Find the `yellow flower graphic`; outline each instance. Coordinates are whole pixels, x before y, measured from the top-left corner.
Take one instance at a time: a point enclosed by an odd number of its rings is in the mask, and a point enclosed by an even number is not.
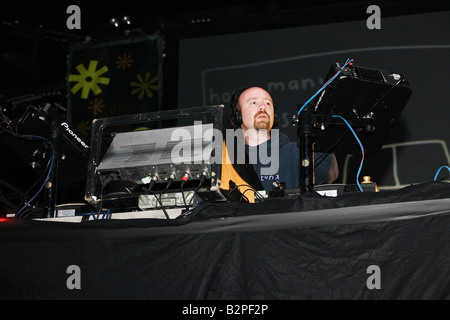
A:
[[[154,84],[158,82],[158,77],[155,77],[151,78],[151,74],[152,73],[148,72],[145,74],[145,78],[144,79],[140,73],[136,77],[138,81],[139,82],[133,81],[132,81],[130,85],[132,87],[136,87],[131,92],[132,95],[138,94],[138,99],[141,100],[143,99],[145,94],[146,94],[148,98],[152,98],[153,94],[151,90],[155,91],[159,89],[159,85]]]
[[[132,58],[131,54],[123,54],[121,57],[120,55],[116,61],[116,62],[118,69],[120,69],[124,70],[128,67],[131,67],[131,63],[135,62],[134,61]]]
[[[87,71],[83,64],[79,64],[76,68],[80,74],[69,74],[69,82],[77,82],[77,84],[71,88],[71,93],[75,94],[82,89],[81,98],[86,100],[91,90],[96,95],[100,94],[102,91],[98,85],[101,84],[108,85],[110,81],[110,78],[100,76],[109,71],[108,70],[107,65],[96,71],[98,62],[99,61],[91,60]]]
[[[105,106],[103,103],[103,100],[98,100],[96,97],[94,100],[89,102],[88,110],[93,112],[91,113],[94,115],[96,115],[102,113]]]
[[[88,121],[86,120],[82,120],[81,122],[76,125],[79,132],[85,136],[88,136],[90,131],[92,127],[90,126]]]

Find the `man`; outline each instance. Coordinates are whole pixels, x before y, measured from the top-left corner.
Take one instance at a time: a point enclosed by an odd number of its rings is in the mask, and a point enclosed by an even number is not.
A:
[[[242,129],[242,134],[245,144],[245,162],[240,164],[236,157],[237,151],[228,149],[228,153],[232,153],[233,167],[242,180],[236,182],[232,181],[230,186],[242,184],[250,185],[255,190],[272,190],[275,186],[285,184],[286,189],[299,188],[300,180],[300,164],[299,143],[291,142],[285,134],[279,134],[278,130],[272,130],[277,122],[272,98],[267,91],[259,87],[246,87],[235,92],[232,97],[230,121],[235,129]],[[333,183],[337,178],[339,173],[336,157],[332,154],[314,153],[314,181],[316,185],[321,184]],[[226,174],[222,173],[222,179],[226,184],[230,182]]]

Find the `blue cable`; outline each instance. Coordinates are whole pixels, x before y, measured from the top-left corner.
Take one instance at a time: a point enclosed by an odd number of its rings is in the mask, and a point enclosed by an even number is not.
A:
[[[437,178],[441,170],[441,169],[446,168],[450,173],[450,167],[448,166],[441,166],[436,173],[434,179],[435,182]]]
[[[362,152],[362,157],[359,169],[357,173],[357,184],[361,192],[363,192],[363,190],[359,182],[359,178],[362,168],[365,154],[364,153],[364,149],[362,144],[360,140],[351,126],[344,118],[338,115],[332,115],[332,117],[336,117],[341,119],[344,121],[351,131],[359,144]]]
[[[334,80],[349,63],[353,62],[353,59],[348,58],[342,67],[337,71],[335,75],[328,80],[308,101],[307,100],[299,110],[298,113],[298,116],[304,108],[321,92]],[[361,192],[363,192],[363,190],[359,182],[359,178],[362,168],[364,160],[364,149],[361,142],[354,131],[350,124],[342,117],[338,115],[334,115],[331,117],[336,117],[340,118],[344,121],[351,131],[355,137],[361,148],[362,154],[362,158],[359,169],[357,173],[357,184]]]
[[[106,218],[109,219],[111,219],[113,211],[114,211],[114,207],[112,207],[108,210],[108,214]]]
[[[41,193],[45,185],[49,179],[51,173],[55,158],[55,151],[53,146],[51,142],[49,140],[48,144],[49,143],[52,149],[52,158],[50,167],[48,171],[48,173],[45,180],[41,187],[38,191],[22,208],[17,212],[16,216],[19,216],[26,207]],[[34,139],[40,139],[46,141],[47,139],[43,137],[39,136],[30,136]]]
[[[336,74],[325,83],[309,100],[303,104],[303,106],[299,109],[298,114],[299,115],[304,108],[321,92],[334,80],[349,63],[353,62],[353,59],[348,58],[343,66],[338,70]]]
[[[102,214],[102,219],[109,219],[111,212],[112,208],[108,209],[107,211]]]

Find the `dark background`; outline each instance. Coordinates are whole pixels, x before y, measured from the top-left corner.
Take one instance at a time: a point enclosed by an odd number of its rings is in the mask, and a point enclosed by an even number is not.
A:
[[[396,31],[394,18],[405,19],[417,15],[442,13],[450,9],[449,4],[441,1],[378,1],[374,3],[366,1],[316,1],[304,4],[299,1],[253,1],[195,2],[191,1],[137,2],[78,2],[55,1],[51,2],[19,2],[4,4],[0,14],[0,108],[10,118],[19,117],[29,104],[40,105],[50,101],[59,105],[64,116],[71,117],[67,112],[67,69],[69,52],[73,46],[86,46],[145,36],[160,36],[164,42],[161,110],[211,104],[203,96],[200,71],[224,66],[223,61],[256,62],[265,56],[269,59],[284,57],[280,52],[283,48],[273,47],[274,51],[267,51],[267,43],[253,51],[259,54],[237,55],[243,49],[241,41],[270,35],[266,43],[290,33],[317,29],[318,35],[324,26],[329,26],[325,39],[311,36],[325,47],[336,31],[336,39],[345,40],[340,45],[351,44],[355,47],[374,46],[363,33],[368,31],[364,24],[368,16],[365,9],[373,3],[381,7],[382,30],[373,30],[371,34],[379,43],[401,41],[403,45],[416,44],[448,44],[449,24],[448,12],[444,28],[429,30],[427,20],[432,27],[434,21],[425,19],[415,24],[398,26],[401,33]],[[444,152],[448,141],[448,85],[444,72],[448,69],[448,48],[435,55],[419,52],[402,54],[386,52],[381,56],[376,52],[354,57],[365,66],[412,73],[411,85],[413,92],[412,101],[401,118],[405,119],[389,138],[388,143],[397,143],[430,139],[444,141],[444,146],[428,145],[424,150],[412,145],[402,153],[400,185],[431,179],[439,166],[449,164]],[[30,167],[28,142],[11,142],[5,133],[0,133],[0,189],[9,209],[17,204],[42,173]],[[84,170],[69,163],[61,171],[67,173],[58,203],[83,202],[84,182]],[[382,154],[379,158],[367,160],[368,166],[364,173],[370,175],[381,185],[400,186],[394,177],[391,155]],[[331,63],[343,56],[336,55],[315,61],[315,67],[310,67],[305,75],[314,79],[325,76]],[[341,156],[340,160],[341,172],[349,173],[340,177],[341,182],[352,183],[360,160],[356,156],[354,160]],[[67,7],[75,3],[81,8],[81,30],[70,30],[66,27]],[[132,23],[128,26],[113,27],[109,22],[112,17],[121,18],[128,15]],[[291,96],[283,108],[289,112],[293,105],[310,96],[312,90],[303,97]],[[358,30],[350,29],[362,38],[352,37],[338,38],[344,31],[339,26],[352,28],[360,22]],[[298,39],[286,42],[286,50],[295,50]],[[232,75],[229,82],[230,90],[241,85]],[[29,131],[35,133],[43,129],[29,124]],[[314,49],[308,42],[302,44],[306,51]],[[422,120],[423,127],[416,125],[417,119]],[[418,83],[428,84],[425,91]],[[80,164],[75,153],[73,162]],[[221,41],[229,36],[225,46]],[[384,18],[392,23],[385,25]],[[202,56],[191,56],[197,53]]]

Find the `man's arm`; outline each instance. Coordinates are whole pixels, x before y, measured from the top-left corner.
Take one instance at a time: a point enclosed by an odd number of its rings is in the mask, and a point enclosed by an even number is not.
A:
[[[337,180],[339,174],[339,170],[337,160],[335,154],[329,154],[318,152],[314,152],[315,166],[314,170],[315,182],[316,185],[323,184],[330,184]]]
[[[331,154],[332,161],[330,166],[328,178],[329,178],[327,183],[330,184],[336,181],[339,175],[339,169],[336,157],[334,154]]]

